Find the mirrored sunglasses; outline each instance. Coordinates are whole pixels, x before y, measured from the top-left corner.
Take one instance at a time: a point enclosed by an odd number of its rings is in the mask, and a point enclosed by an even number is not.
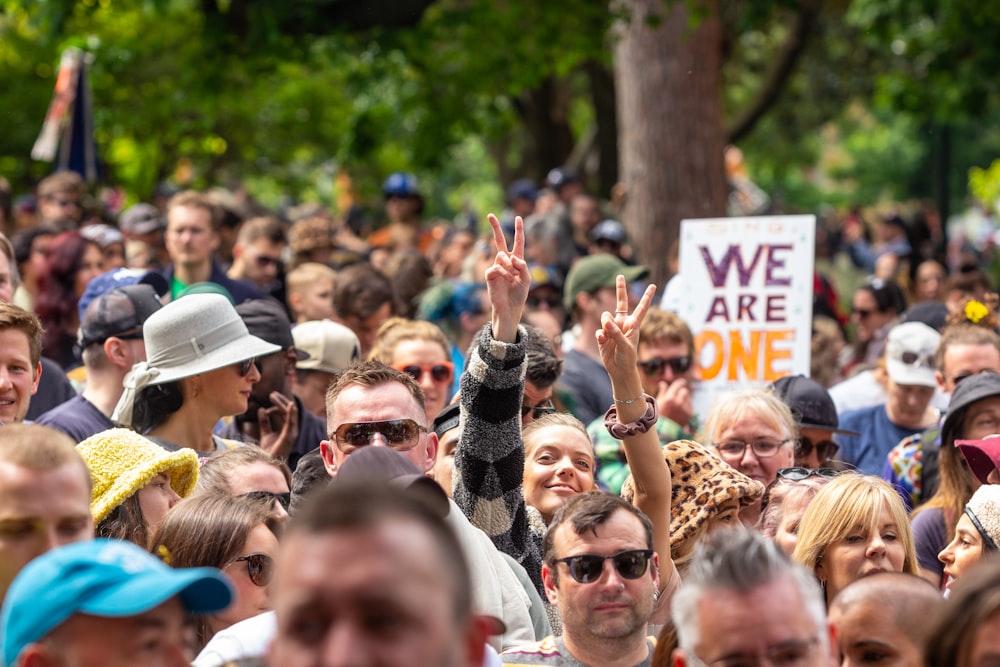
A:
[[[421,432],[428,430],[411,419],[392,420],[368,422],[347,423],[340,425],[330,437],[335,441],[338,447],[343,453],[348,454],[361,447],[371,444],[372,438],[377,434],[381,435],[387,442],[392,449],[399,451],[407,451],[416,446]]]
[[[653,550],[631,550],[620,552],[611,556],[605,556],[586,554],[559,559],[555,562],[566,564],[573,579],[578,583],[585,584],[596,582],[602,576],[605,561],[611,560],[618,574],[625,579],[634,580],[643,576],[647,572],[649,560],[653,554]]]

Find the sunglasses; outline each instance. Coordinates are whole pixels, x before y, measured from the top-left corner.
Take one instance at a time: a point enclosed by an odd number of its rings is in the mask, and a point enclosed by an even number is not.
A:
[[[240,362],[239,367],[239,374],[241,377],[245,377],[249,374],[251,367],[255,366],[257,360],[255,356],[251,358]]]
[[[536,406],[521,406],[521,414],[522,418],[526,417],[530,413],[533,419],[539,419],[543,416],[556,413],[556,409],[551,400],[548,400],[545,404]]]
[[[777,471],[775,479],[767,486],[761,500],[761,507],[760,511],[762,515],[770,504],[770,499],[772,490],[780,481],[799,482],[813,476],[819,477],[827,479],[831,479],[841,474],[846,471],[823,467],[815,469],[799,466],[782,468]]]
[[[861,320],[867,319],[874,311],[870,309],[865,309],[855,308],[852,313],[857,316]]]
[[[256,500],[272,503],[276,501],[281,505],[283,509],[287,512],[290,507],[291,494],[288,492],[278,493],[266,491],[252,491],[242,494],[242,496]]]
[[[585,584],[596,582],[602,576],[605,561],[611,560],[617,572],[622,578],[632,580],[638,579],[646,573],[653,550],[625,550],[612,556],[604,556],[587,554],[558,559],[554,562],[566,564],[573,579],[578,583]]]
[[[398,419],[382,421],[349,423],[341,424],[329,438],[334,439],[339,449],[345,454],[349,454],[361,447],[369,445],[374,435],[379,434],[385,439],[391,448],[397,451],[407,451],[416,446],[420,433],[427,431],[426,427],[420,425],[412,419]]]
[[[537,308],[543,305],[548,309],[551,310],[561,307],[561,300],[559,296],[553,295],[540,296],[538,295],[529,295],[526,300],[526,305],[532,308]]]
[[[932,355],[923,355],[913,352],[903,352],[898,359],[903,363],[910,366],[916,365],[933,368],[933,359]]]
[[[437,364],[429,365],[409,364],[396,366],[396,369],[410,375],[418,384],[422,379],[424,374],[429,373],[432,380],[438,384],[444,384],[450,382],[453,376],[453,364],[450,362],[442,362]]]
[[[274,257],[266,255],[256,255],[254,260],[260,268],[265,268],[269,266],[282,266],[282,261],[280,257]]]
[[[795,452],[795,457],[809,457],[815,448],[817,456],[822,462],[833,457],[840,447],[832,440],[824,440],[814,443],[809,437],[801,437],[796,441]]]
[[[269,556],[262,553],[253,553],[236,558],[233,562],[246,562],[249,578],[256,585],[260,587],[264,587],[268,585],[271,580],[274,570],[274,560]]]
[[[681,374],[687,372],[691,367],[692,358],[686,355],[684,356],[668,358],[657,357],[643,361],[637,361],[637,366],[648,376],[660,376],[663,372],[665,367],[669,366],[674,374]]]
[[[996,375],[997,371],[990,369],[983,369],[983,370],[976,372],[965,373],[951,377],[952,383],[956,386],[967,378],[982,374],[989,374]]]

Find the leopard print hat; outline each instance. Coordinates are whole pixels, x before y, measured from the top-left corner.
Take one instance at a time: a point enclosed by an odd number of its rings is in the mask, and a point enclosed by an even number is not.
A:
[[[759,500],[764,492],[764,485],[744,475],[730,466],[705,446],[690,440],[679,440],[663,445],[664,456],[671,473],[672,489],[670,538],[672,548],[676,548],[697,534],[699,528],[717,513],[718,508],[735,499],[742,508]],[[622,486],[622,497],[633,503],[635,494],[633,478],[630,474]]]

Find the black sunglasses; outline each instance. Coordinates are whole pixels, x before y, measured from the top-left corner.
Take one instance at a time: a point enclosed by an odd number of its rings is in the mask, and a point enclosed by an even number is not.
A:
[[[241,377],[246,377],[250,371],[251,367],[255,366],[257,360],[255,356],[251,358],[240,362],[239,367],[239,373]]]
[[[561,300],[559,296],[555,295],[546,295],[542,296],[529,294],[529,295],[526,299],[526,305],[532,308],[537,308],[543,304],[549,309],[552,310],[561,306]]]
[[[813,476],[829,479],[831,479],[847,471],[823,467],[816,469],[812,469],[801,466],[782,468],[777,471],[775,479],[767,486],[761,500],[761,504],[760,513],[763,515],[770,503],[771,490],[781,481],[799,482]]]
[[[814,443],[810,438],[804,436],[797,439],[794,453],[796,457],[806,457],[810,456],[815,448],[818,457],[820,461],[824,461],[828,460],[834,456],[840,447],[833,440],[822,440]]]
[[[533,419],[539,419],[543,416],[556,413],[557,411],[551,400],[542,405],[534,406],[521,405],[521,415],[523,419],[525,417],[530,413]]]
[[[853,313],[858,316],[859,319],[863,320],[869,317],[874,311],[869,309],[864,309],[856,308],[853,309]]]
[[[990,369],[984,369],[978,372],[970,373],[965,373],[954,376],[951,379],[952,383],[957,387],[957,385],[966,379],[975,375],[986,374],[991,374],[996,375],[997,371]]]
[[[287,513],[290,507],[291,496],[290,492],[277,493],[268,491],[250,491],[241,495],[255,500],[271,502],[277,501],[284,509]]]
[[[339,449],[345,454],[349,454],[361,447],[369,445],[374,435],[379,434],[383,436],[391,448],[397,451],[407,451],[416,446],[420,433],[427,431],[426,427],[420,425],[412,419],[398,419],[382,421],[349,423],[341,424],[329,438],[334,439]]]
[[[280,257],[274,257],[266,255],[257,255],[254,259],[258,266],[262,268],[269,266],[281,266],[283,262]]]
[[[260,587],[264,587],[268,585],[271,580],[274,569],[274,560],[269,556],[262,553],[253,553],[236,558],[233,562],[246,562],[250,580],[256,585]]]
[[[684,356],[668,358],[657,357],[643,361],[637,361],[637,366],[648,376],[658,376],[662,374],[665,367],[669,366],[674,374],[681,374],[686,372],[690,369],[692,360],[690,356],[686,355]]]
[[[632,580],[640,578],[646,573],[653,550],[625,550],[612,556],[604,556],[587,554],[558,559],[554,562],[566,564],[573,579],[578,583],[587,584],[595,582],[601,577],[604,570],[604,562],[608,560],[612,561],[618,573],[622,578]]]

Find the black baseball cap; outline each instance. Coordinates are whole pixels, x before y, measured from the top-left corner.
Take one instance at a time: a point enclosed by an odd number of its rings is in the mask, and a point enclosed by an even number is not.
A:
[[[134,333],[138,339],[142,334],[141,329],[147,318],[162,307],[154,289],[150,284],[139,283],[123,287],[116,288],[103,294],[95,299],[88,305],[81,322],[78,338],[79,346],[81,350],[92,344],[102,343],[111,337]]]
[[[826,389],[818,383],[802,375],[782,377],[773,384],[773,389],[778,396],[791,410],[799,427],[824,429],[842,435],[859,436],[857,432],[839,428],[839,421],[835,404]]]
[[[288,316],[283,306],[275,300],[270,298],[248,300],[235,307],[244,322],[250,334],[280,347],[282,351],[295,347],[295,342],[291,332],[291,324]],[[295,348],[299,362],[307,359],[311,356],[306,352]]]

